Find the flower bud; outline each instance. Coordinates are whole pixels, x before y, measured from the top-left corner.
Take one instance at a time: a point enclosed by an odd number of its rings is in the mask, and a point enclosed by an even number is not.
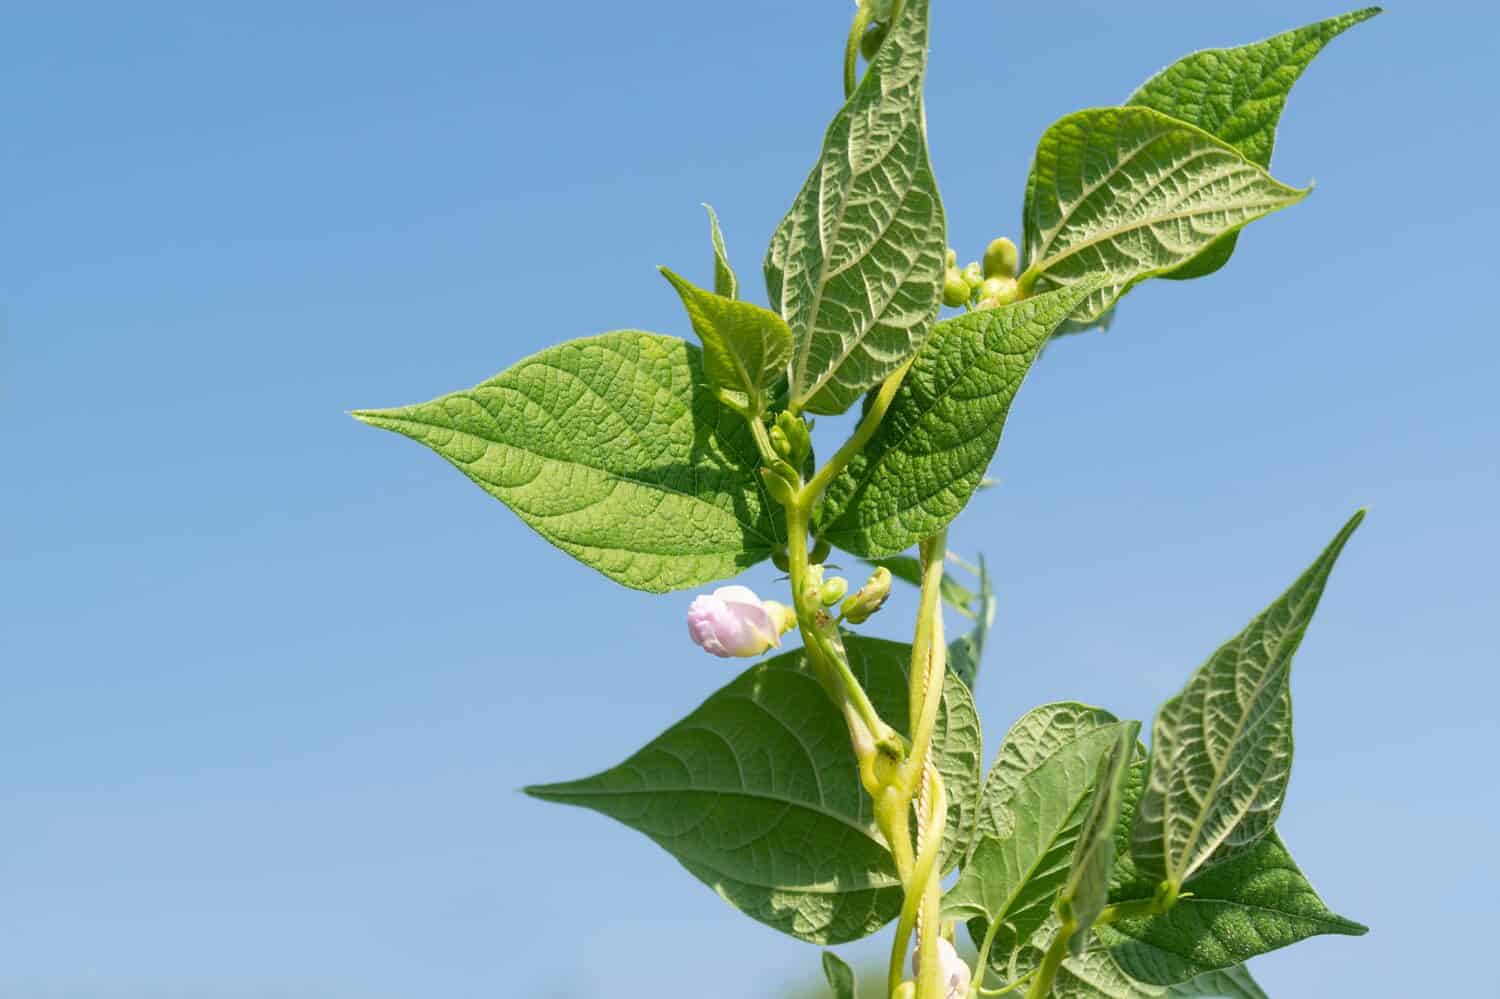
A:
[[[776,431],[780,431],[780,436],[786,440],[788,450],[784,456],[793,467],[801,467],[811,453],[810,427],[802,418],[788,411],[782,411],[777,417],[772,432],[773,445],[777,439]]]
[[[782,428],[777,425],[772,425],[768,434],[773,450],[783,458],[789,458],[791,454],[791,444]]]
[[[986,279],[981,286],[980,295],[980,308],[990,308],[1010,304],[1019,298],[1019,285],[1013,278],[992,277]]]
[[[879,567],[857,592],[844,601],[841,611],[843,618],[853,624],[861,624],[882,607],[890,594],[892,578],[890,571],[884,567]]]
[[[941,972],[941,980],[945,990],[946,999],[966,999],[971,983],[971,973],[968,966],[957,952],[952,943],[943,937],[939,937],[936,942]],[[914,950],[912,960],[914,975],[920,979],[919,951]]]
[[[892,994],[892,999],[916,999],[916,987],[915,982],[909,981],[904,981]]]
[[[983,282],[984,277],[981,266],[978,262],[971,262],[965,266],[962,272],[962,277],[969,286],[971,294],[979,289]]]
[[[772,550],[771,556],[771,560],[774,566],[782,572],[790,572],[789,554],[785,547],[779,547]]]
[[[834,577],[824,582],[820,590],[820,599],[824,606],[830,607],[843,600],[848,590],[848,580],[842,577]]]
[[[817,539],[810,553],[810,562],[814,564],[821,564],[828,558],[831,553],[831,544],[825,540],[821,539]]]
[[[961,272],[955,267],[950,267],[946,273],[942,290],[943,304],[949,307],[959,307],[969,300],[971,291]]]
[[[945,265],[948,270],[958,270],[956,250],[950,247],[946,250],[945,257]]]
[[[732,585],[717,589],[713,593],[696,597],[688,610],[688,626],[691,639],[706,651],[718,657],[753,657],[780,645],[780,637],[791,611],[776,602],[764,602],[751,590],[745,586]]]
[[[1018,261],[1018,251],[1015,243],[1008,238],[1000,237],[991,242],[985,252],[983,263],[983,272],[986,277],[999,277],[1008,278],[1015,277]]]
[[[869,25],[861,38],[860,46],[862,54],[866,61],[873,61],[889,30],[889,25],[881,22],[876,22]]]

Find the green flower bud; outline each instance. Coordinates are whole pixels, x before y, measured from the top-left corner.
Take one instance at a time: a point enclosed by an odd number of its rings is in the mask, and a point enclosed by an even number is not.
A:
[[[817,564],[823,563],[831,553],[831,544],[824,539],[817,539],[811,551],[810,556],[810,562]]]
[[[945,265],[947,269],[954,270],[958,269],[956,250],[950,247],[946,250],[945,259]]]
[[[782,572],[790,572],[790,567],[789,556],[787,551],[784,547],[773,549],[771,559],[775,567]]]
[[[986,277],[997,277],[1008,278],[1015,277],[1018,261],[1018,251],[1015,243],[1008,238],[1000,237],[991,242],[985,252],[983,263],[983,272]]]
[[[946,272],[943,288],[943,304],[950,307],[960,307],[970,299],[971,289],[961,273],[955,268],[951,268]]]
[[[891,590],[892,576],[889,570],[880,566],[857,592],[844,601],[841,611],[843,618],[853,624],[861,624],[879,610],[888,598]]]
[[[965,266],[961,275],[970,288],[971,294],[979,289],[983,282],[984,278],[981,266],[978,262],[971,262]]]
[[[788,411],[782,411],[777,417],[772,432],[773,446],[776,442],[778,430],[787,444],[788,450],[784,455],[794,467],[800,467],[804,464],[811,452],[810,426],[801,418]]]
[[[830,607],[843,600],[848,590],[848,584],[847,579],[840,577],[834,577],[825,581],[820,590],[820,599],[824,606]]]
[[[865,31],[860,41],[861,52],[866,61],[873,61],[889,31],[889,25],[881,22],[873,22]]]
[[[914,982],[910,981],[903,981],[892,994],[892,999],[916,999],[916,986]]]
[[[792,455],[792,448],[787,436],[779,425],[773,425],[769,431],[769,438],[775,452],[783,458],[790,459]]]
[[[981,286],[980,293],[980,308],[988,308],[1009,304],[1019,299],[1019,286],[1014,278],[991,277],[986,279]]]

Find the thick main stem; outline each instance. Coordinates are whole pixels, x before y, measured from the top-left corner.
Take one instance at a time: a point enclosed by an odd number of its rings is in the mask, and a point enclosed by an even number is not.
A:
[[[933,738],[946,669],[946,648],[942,616],[941,587],[946,548],[946,529],[920,544],[922,583],[910,675],[911,747],[899,783],[904,788],[922,788],[922,799],[918,807],[919,853],[937,858],[947,806],[932,758]],[[944,999],[945,993],[938,953],[940,889],[936,862],[908,887],[908,895],[919,895],[917,927],[918,978],[916,983],[918,999]]]

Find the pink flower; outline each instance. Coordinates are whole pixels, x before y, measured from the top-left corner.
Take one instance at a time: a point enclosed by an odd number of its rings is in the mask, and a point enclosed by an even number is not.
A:
[[[946,999],[966,999],[971,985],[971,974],[970,969],[947,939],[938,937],[937,945],[942,981],[946,989]],[[919,954],[914,950],[912,958],[914,975],[920,977]]]
[[[793,617],[789,609],[773,601],[763,601],[748,587],[734,585],[719,588],[711,594],[698,596],[691,604],[688,614],[689,633],[693,641],[711,654],[721,657],[753,657],[780,645],[780,635],[792,625]]]

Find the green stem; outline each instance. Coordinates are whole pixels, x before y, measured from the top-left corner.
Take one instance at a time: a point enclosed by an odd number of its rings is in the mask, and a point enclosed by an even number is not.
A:
[[[1055,979],[1063,961],[1067,957],[1069,943],[1076,927],[1075,923],[1068,921],[1063,924],[1049,947],[1026,995],[1026,999],[1043,999],[1050,994]]]
[[[745,412],[745,416],[763,463],[768,466],[780,460],[780,456],[776,452],[770,440],[768,432],[761,418],[761,414],[756,410]]]
[[[900,982],[908,941],[921,913],[924,926],[936,926],[939,913],[925,911],[941,900],[934,893],[939,886],[939,879],[935,875],[946,820],[947,804],[946,793],[939,775],[933,770],[930,814],[932,818],[924,832],[924,841],[914,864],[903,880],[906,890],[893,941],[888,973],[891,987]],[[894,809],[895,815],[890,817],[890,824],[900,823],[905,827],[910,806],[909,796],[903,795],[905,802]],[[930,954],[922,951],[919,939],[919,964],[924,968],[937,965],[936,942],[933,936]],[[922,981],[928,977],[925,970],[918,982],[918,996],[924,995]],[[941,979],[941,970],[939,966],[933,984]]]
[[[900,744],[899,736],[880,716],[862,686],[849,668],[846,654],[837,636],[836,625],[818,600],[815,588],[809,585],[811,569],[808,546],[809,506],[799,501],[786,506],[789,570],[793,601],[806,652],[836,703],[852,709],[851,732],[857,753],[861,750],[861,742],[868,742],[877,749],[882,746],[889,748]],[[873,770],[873,760],[861,758],[862,771]],[[857,731],[852,724],[855,717],[861,722],[866,731]]]
[[[986,932],[978,952],[978,958],[972,978],[969,995],[970,999],[982,994],[989,994],[983,988],[983,983],[988,971],[990,954],[999,930],[1004,924],[1002,920],[992,920]],[[1012,989],[1019,983],[1013,982],[1002,991]]]
[[[857,64],[863,35],[871,21],[872,11],[869,0],[861,0],[854,18],[846,44],[843,68],[843,87],[846,100],[852,95],[857,83]]]
[[[904,784],[913,787],[925,768],[932,742],[946,668],[946,651],[942,615],[941,588],[947,532],[945,528],[919,545],[922,567],[921,590],[910,674],[911,750],[907,760]]]
[[[815,504],[829,484],[865,446],[874,436],[891,404],[912,362],[908,361],[885,380],[872,400],[870,407],[854,433],[813,477],[802,491],[809,510]]]
[[[971,996],[983,996],[990,997],[1010,994],[1034,979],[1037,971],[1033,970],[1015,981],[1000,988],[996,989],[977,988],[977,991],[971,991]]]

